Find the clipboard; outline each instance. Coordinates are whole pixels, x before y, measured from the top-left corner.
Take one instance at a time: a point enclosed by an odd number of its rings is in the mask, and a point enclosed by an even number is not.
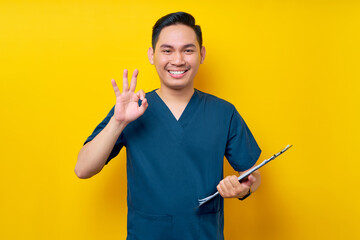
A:
[[[287,145],[285,148],[268,159],[265,160],[261,163],[257,165],[253,168],[240,175],[238,178],[239,182],[244,179],[248,176],[255,171],[259,169],[265,165],[269,162],[277,157],[289,149],[293,145]],[[205,198],[197,200],[199,201],[199,206],[203,205],[204,204],[218,195],[220,195],[219,194],[218,190],[216,193]]]

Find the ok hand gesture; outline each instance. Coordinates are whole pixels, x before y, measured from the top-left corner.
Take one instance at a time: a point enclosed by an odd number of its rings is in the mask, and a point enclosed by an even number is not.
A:
[[[129,89],[128,82],[128,71],[125,69],[123,73],[123,89],[122,94],[117,85],[115,80],[112,79],[112,84],[116,97],[116,102],[114,112],[114,117],[116,121],[122,122],[126,124],[132,122],[138,118],[144,113],[148,106],[147,100],[145,97],[145,93],[142,89],[136,93],[135,92],[137,82],[138,70],[136,69],[134,70]],[[142,102],[140,107],[138,103],[139,98]]]

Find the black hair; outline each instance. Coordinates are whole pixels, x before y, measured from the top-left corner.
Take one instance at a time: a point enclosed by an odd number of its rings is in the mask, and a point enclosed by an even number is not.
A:
[[[195,31],[200,48],[202,47],[202,34],[201,29],[199,25],[195,25],[195,18],[191,15],[187,13],[183,12],[177,12],[175,13],[171,13],[167,15],[162,17],[157,21],[153,27],[152,36],[152,46],[155,50],[155,46],[158,40],[161,30],[165,27],[178,24],[183,24],[190,27]]]

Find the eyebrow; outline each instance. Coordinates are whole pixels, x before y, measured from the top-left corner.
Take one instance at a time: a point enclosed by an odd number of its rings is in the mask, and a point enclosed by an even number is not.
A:
[[[171,45],[167,44],[163,44],[159,47],[162,48],[170,48],[174,49],[175,48]],[[192,44],[187,44],[182,47],[183,48],[187,48],[192,47],[196,48],[196,46],[195,45],[191,43]]]
[[[185,48],[193,47],[195,48],[197,47],[193,44],[188,44],[184,45],[184,49]]]

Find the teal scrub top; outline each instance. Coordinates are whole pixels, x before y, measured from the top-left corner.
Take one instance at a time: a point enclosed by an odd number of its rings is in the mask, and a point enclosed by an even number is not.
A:
[[[226,101],[209,94],[196,90],[178,121],[154,90],[146,94],[149,105],[144,114],[136,120],[128,124],[117,141],[110,155],[106,164],[119,153],[122,147],[126,146],[127,158],[127,180],[128,188],[127,197],[128,207],[127,240],[189,240],[193,239],[216,240],[223,239],[224,218],[223,213],[223,199],[219,196],[198,208],[198,200],[213,194],[216,190],[216,186],[223,178],[223,160],[225,156],[233,168],[237,171],[245,171],[255,164],[261,152],[253,136],[242,118],[233,105]],[[114,112],[114,107],[106,117],[97,127],[85,143],[91,141],[108,123]]]

